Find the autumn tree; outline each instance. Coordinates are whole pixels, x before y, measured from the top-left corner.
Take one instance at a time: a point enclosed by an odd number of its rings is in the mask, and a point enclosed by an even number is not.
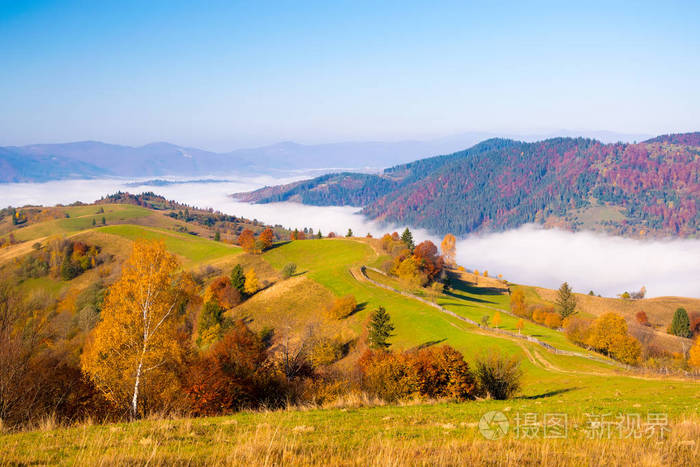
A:
[[[426,240],[415,247],[413,251],[413,257],[418,263],[421,270],[427,277],[429,282],[433,280],[441,273],[443,266],[443,258],[439,256],[437,247],[430,241]]]
[[[456,239],[454,235],[447,233],[444,237],[441,243],[441,248],[442,254],[448,266],[453,266],[456,262]]]
[[[626,321],[622,316],[610,312],[602,315],[594,320],[590,329],[587,342],[590,346],[620,361],[630,364],[637,364],[641,356],[641,345],[639,341],[628,334],[628,329]]]
[[[670,334],[676,335],[676,336],[688,338],[692,337],[692,333],[690,327],[690,321],[687,312],[684,308],[678,308],[674,314],[670,328]]]
[[[498,328],[501,324],[502,320],[501,315],[499,311],[496,311],[493,317],[492,321],[493,327],[494,327]]]
[[[691,348],[689,352],[688,364],[693,367],[700,368],[700,339],[696,339],[695,344]]]
[[[274,239],[274,234],[271,228],[267,228],[260,234],[259,239],[261,246],[263,251],[268,249],[272,246]]]
[[[228,309],[233,308],[241,302],[241,295],[237,288],[233,287],[230,277],[220,276],[212,281],[205,294],[205,302],[213,301],[223,308]]]
[[[376,310],[372,312],[368,326],[368,339],[371,348],[378,349],[388,349],[391,345],[388,341],[389,338],[393,336],[394,326],[388,314],[383,306],[379,306]]]
[[[139,404],[142,386],[155,393],[160,389],[177,388],[174,368],[180,363],[182,350],[176,333],[179,321],[178,306],[184,300],[179,288],[179,276],[175,274],[179,266],[177,259],[165,249],[165,243],[140,240],[134,243],[131,255],[124,265],[120,279],[110,287],[101,315],[101,320],[92,333],[81,358],[82,369],[98,388],[116,405],[129,405],[131,417],[138,417],[142,412]]]
[[[572,290],[567,282],[564,282],[559,289],[556,302],[559,309],[559,313],[562,320],[576,313],[577,300]]]
[[[245,275],[245,279],[244,292],[248,295],[252,295],[256,293],[260,288],[259,282],[256,274],[254,270],[250,269]]]
[[[518,334],[521,334],[521,332],[524,327],[525,323],[524,324],[524,319],[521,318],[517,323],[516,327],[518,330]]]
[[[515,289],[511,294],[510,302],[511,304],[511,311],[515,314],[519,316],[528,317],[527,310],[524,293],[521,289]]]
[[[243,249],[245,251],[249,253],[254,252],[255,248],[255,239],[254,235],[252,231],[248,229],[244,229],[241,233],[238,238],[238,243]]]
[[[635,315],[636,320],[638,324],[645,326],[651,326],[650,322],[649,322],[647,314],[643,311],[638,311]]]

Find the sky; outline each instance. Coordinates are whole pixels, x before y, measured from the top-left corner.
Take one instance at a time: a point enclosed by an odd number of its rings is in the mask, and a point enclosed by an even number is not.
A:
[[[0,145],[93,140],[133,145],[162,141],[220,151],[287,140],[309,143],[340,141],[426,139],[469,131],[536,132],[560,129],[599,130],[651,134],[700,130],[700,2],[491,2],[335,1],[312,2],[46,1],[0,1]]]

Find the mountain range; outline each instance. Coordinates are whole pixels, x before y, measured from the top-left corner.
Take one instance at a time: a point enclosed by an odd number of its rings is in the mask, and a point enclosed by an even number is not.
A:
[[[394,165],[437,154],[447,154],[470,146],[498,135],[494,133],[470,132],[427,141],[369,142],[348,142],[308,145],[290,142],[220,153],[162,142],[136,147],[91,141],[56,144],[41,144],[0,147],[0,183],[17,182],[41,182],[50,180],[107,177],[200,176],[269,173],[310,169],[380,170]],[[588,132],[588,136],[594,136],[606,141],[630,141],[642,139],[646,136],[606,132]],[[509,135],[515,138],[530,141],[541,139],[540,135]],[[573,132],[562,130],[555,133],[562,136]]]
[[[349,205],[362,207],[362,212],[370,218],[392,224],[416,226],[438,234],[451,233],[461,235],[473,232],[501,231],[529,223],[575,230],[593,230],[635,237],[660,236],[697,237],[700,221],[700,132],[659,136],[639,143],[606,143],[590,138],[553,138],[533,143],[499,138],[486,140],[466,150],[391,167],[378,174],[337,173],[286,185],[266,188],[233,196],[246,201],[262,203],[292,201],[315,205]]]

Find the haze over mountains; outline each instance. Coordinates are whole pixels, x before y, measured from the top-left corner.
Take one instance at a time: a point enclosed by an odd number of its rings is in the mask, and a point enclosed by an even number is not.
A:
[[[489,139],[467,150],[392,167],[377,175],[346,173],[327,175],[283,186],[269,187],[236,196],[245,201],[262,203],[292,201],[315,205],[350,205],[363,207],[362,212],[370,218],[390,223],[416,226],[441,235],[449,232],[460,235],[475,232],[501,231],[532,223],[575,230],[594,230],[635,237],[660,236],[696,237],[700,223],[700,132],[660,136],[638,144],[619,143],[605,144],[593,139],[577,138],[555,138],[533,143],[503,139]]]
[[[553,135],[564,136],[574,135],[594,137],[604,142],[641,140],[649,136],[608,132],[579,132],[563,130],[546,134],[502,134],[482,132],[472,132],[426,141],[370,142],[347,142],[309,145],[285,142],[259,147],[219,153],[162,142],[135,147],[90,141],[55,144],[42,144],[0,147],[0,182],[41,182],[51,180],[105,177],[195,176],[264,173],[310,169],[347,169],[352,170],[379,169],[439,154],[447,154],[470,147],[481,141],[498,136],[509,137],[525,141],[536,141]]]

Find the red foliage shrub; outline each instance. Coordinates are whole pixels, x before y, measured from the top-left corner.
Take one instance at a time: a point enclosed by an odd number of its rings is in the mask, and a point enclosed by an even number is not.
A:
[[[280,404],[282,384],[268,359],[268,355],[264,345],[260,338],[249,330],[241,320],[225,336],[192,364],[187,379],[189,383],[186,390],[192,412],[196,415],[206,415],[228,413],[248,407],[257,407],[264,403],[275,405]]]

